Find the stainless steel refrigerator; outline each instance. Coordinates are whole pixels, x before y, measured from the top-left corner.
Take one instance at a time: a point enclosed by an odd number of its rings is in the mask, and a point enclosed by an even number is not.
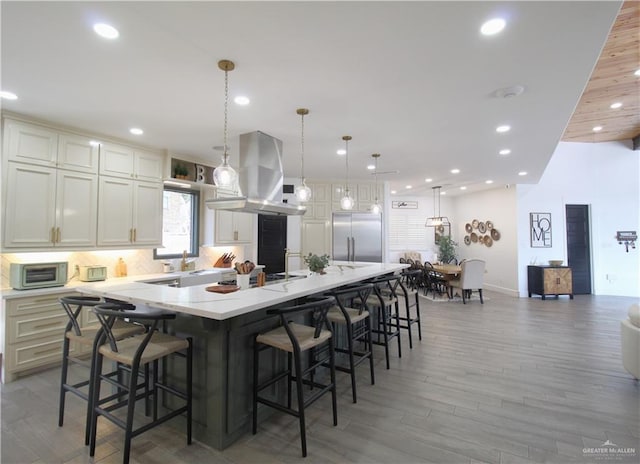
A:
[[[338,212],[333,214],[332,222],[333,256],[333,260],[348,261],[382,262],[382,222],[381,215],[378,214],[350,212]]]

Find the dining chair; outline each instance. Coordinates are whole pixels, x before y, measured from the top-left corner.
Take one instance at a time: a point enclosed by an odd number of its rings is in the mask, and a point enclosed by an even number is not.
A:
[[[447,285],[447,281],[441,273],[437,272],[431,263],[426,260],[423,265],[424,271],[425,286],[424,289],[424,295],[427,296],[429,291],[431,291],[435,299],[436,295],[436,291],[440,296],[444,293],[448,293]]]
[[[464,305],[468,296],[470,298],[473,291],[477,289],[481,303],[483,305],[483,296],[482,291],[485,268],[485,261],[477,259],[470,259],[464,261],[461,266],[461,270],[460,277],[448,281],[448,285],[452,296],[454,288],[460,288]]]

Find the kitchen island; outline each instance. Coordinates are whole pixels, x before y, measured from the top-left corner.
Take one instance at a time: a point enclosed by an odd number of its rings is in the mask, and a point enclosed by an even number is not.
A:
[[[106,297],[141,305],[177,312],[177,318],[169,324],[168,331],[179,336],[192,336],[194,343],[193,388],[193,430],[195,439],[217,449],[225,448],[250,430],[252,409],[252,386],[253,342],[255,334],[276,327],[279,320],[266,314],[268,308],[345,285],[403,269],[405,264],[336,262],[322,275],[313,275],[226,294],[208,292],[205,285],[177,288],[132,281],[121,283],[102,282],[78,287],[77,291],[89,295]],[[164,366],[165,375],[184,372],[181,359],[175,359]],[[270,362],[260,362],[270,370],[281,370],[286,357],[273,355]],[[179,385],[184,379],[177,377],[169,380]],[[275,390],[276,396],[283,396],[284,387]],[[267,413],[267,409],[259,411],[259,418]]]

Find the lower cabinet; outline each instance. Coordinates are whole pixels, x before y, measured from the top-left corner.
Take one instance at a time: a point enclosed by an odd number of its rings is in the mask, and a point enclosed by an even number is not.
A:
[[[68,317],[58,301],[62,297],[79,295],[73,292],[17,298],[4,299],[4,327],[2,367],[2,382],[7,383],[13,381],[21,374],[26,373],[32,369],[55,365],[61,361],[64,331],[68,321]],[[71,345],[71,352],[77,354],[88,353],[88,349],[79,350],[78,347]],[[92,324],[91,319],[83,314],[81,321],[83,327]]]
[[[572,274],[571,268],[564,266],[560,267],[544,266],[528,266],[528,292],[530,297],[534,294],[540,294],[544,300],[546,295],[568,295],[573,299]]]

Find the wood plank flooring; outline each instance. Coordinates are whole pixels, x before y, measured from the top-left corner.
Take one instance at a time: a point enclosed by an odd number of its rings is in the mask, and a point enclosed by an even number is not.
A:
[[[476,300],[464,305],[460,302],[436,303],[421,298],[423,340],[419,342],[414,328],[414,348],[410,351],[406,335],[402,340],[403,356],[398,359],[395,341],[391,348],[391,369],[386,371],[382,347],[376,347],[376,386],[369,385],[367,364],[359,366],[358,403],[352,405],[348,375],[338,372],[338,427],[332,427],[329,395],[308,408],[308,458],[301,459],[297,419],[277,413],[259,425],[258,435],[248,434],[223,452],[195,443],[188,447],[182,429],[166,424],[134,439],[131,458],[133,463],[216,463],[233,464],[256,463],[495,463],[636,463],[640,461],[640,385],[622,367],[620,356],[620,323],[634,298],[579,295],[573,299],[517,299],[490,292],[484,306]],[[92,461],[83,442],[84,403],[69,395],[65,426],[57,427],[58,367],[1,387],[1,463],[120,463],[123,433],[105,421],[100,420],[97,455]],[[634,448],[635,454],[613,458],[585,454],[584,448],[600,448],[607,439],[621,448]]]

